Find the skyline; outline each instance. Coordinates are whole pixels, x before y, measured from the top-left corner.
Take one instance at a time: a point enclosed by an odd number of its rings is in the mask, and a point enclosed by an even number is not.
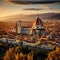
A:
[[[18,3],[15,4],[15,3],[13,3],[10,0],[0,0],[0,18],[2,18],[2,17],[11,16],[11,15],[22,14],[22,15],[31,15],[31,14],[42,14],[42,13],[60,13],[60,4],[59,3],[53,3],[51,4],[51,3],[49,3],[48,4],[46,3],[46,4],[18,4]],[[34,1],[42,1],[42,0],[31,0],[32,1],[34,2]],[[17,0],[12,0],[12,1],[17,1]],[[27,1],[27,0],[22,0],[22,1]],[[48,1],[48,0],[43,0],[43,1]],[[57,1],[57,0],[53,0],[53,1]],[[21,0],[19,0],[20,2]],[[29,2],[30,0],[28,0]],[[59,0],[58,1],[59,1]]]

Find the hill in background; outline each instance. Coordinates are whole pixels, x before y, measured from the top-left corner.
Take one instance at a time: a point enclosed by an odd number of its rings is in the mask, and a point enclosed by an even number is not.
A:
[[[21,14],[9,16],[0,18],[0,21],[10,22],[13,23],[19,20],[24,21],[34,21],[32,20],[37,19],[35,18],[39,15],[39,17],[43,20],[60,20],[60,13],[45,13],[41,14],[37,14],[29,15],[19,15]]]

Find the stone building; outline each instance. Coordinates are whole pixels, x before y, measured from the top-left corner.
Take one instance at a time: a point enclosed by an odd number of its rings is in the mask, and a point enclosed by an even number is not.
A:
[[[42,20],[41,20],[38,16],[36,20],[34,20],[30,34],[31,33],[33,35],[45,35],[46,33],[45,28],[44,28]]]

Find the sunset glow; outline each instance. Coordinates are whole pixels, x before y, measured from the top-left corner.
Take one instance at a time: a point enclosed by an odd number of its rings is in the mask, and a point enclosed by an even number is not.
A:
[[[20,14],[25,15],[38,14],[45,13],[49,13],[53,12],[54,13],[60,13],[60,4],[59,3],[51,4],[31,4],[27,5],[21,4],[14,4],[10,2],[8,1],[10,0],[0,0],[0,18],[3,17],[13,15]],[[9,2],[9,3],[8,4],[8,2]]]

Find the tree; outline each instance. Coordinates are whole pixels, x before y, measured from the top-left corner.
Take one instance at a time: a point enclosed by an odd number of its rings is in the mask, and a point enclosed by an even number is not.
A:
[[[33,60],[34,52],[32,51],[28,54],[27,59],[29,60]]]
[[[7,50],[6,54],[3,59],[6,60],[14,60],[15,56],[15,53],[14,48],[9,48],[11,49]]]
[[[53,51],[48,54],[48,58],[45,60],[60,60],[60,47],[56,47],[56,50]]]

